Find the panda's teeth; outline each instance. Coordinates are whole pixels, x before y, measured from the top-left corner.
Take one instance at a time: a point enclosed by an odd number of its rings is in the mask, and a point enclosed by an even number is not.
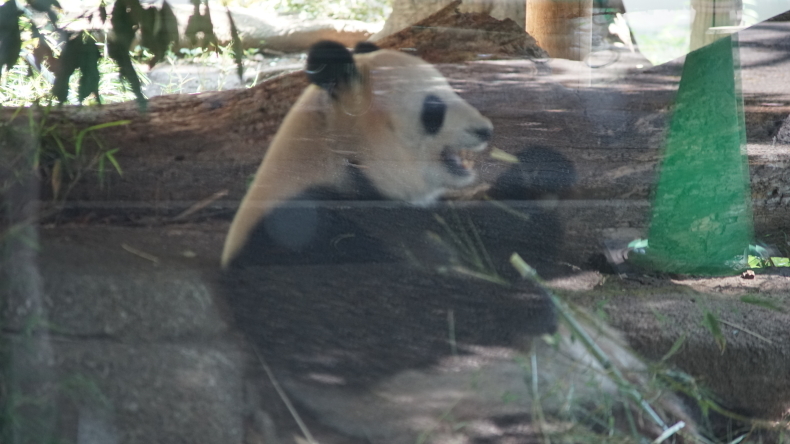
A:
[[[441,154],[441,158],[450,173],[461,176],[467,176],[470,172],[467,168],[466,161],[461,156],[463,152],[454,150],[446,147]]]
[[[475,153],[470,150],[461,150],[459,156],[461,160],[461,166],[468,170],[472,170],[475,164],[474,159]]]

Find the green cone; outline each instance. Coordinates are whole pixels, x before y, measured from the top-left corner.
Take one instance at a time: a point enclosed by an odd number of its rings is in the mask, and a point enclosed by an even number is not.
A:
[[[649,233],[649,247],[646,259],[654,269],[673,273],[716,275],[735,273],[734,262],[737,255],[742,255],[753,238],[753,225],[747,157],[745,153],[745,137],[741,94],[736,82],[733,38],[726,37],[688,54],[685,62],[660,172]]]

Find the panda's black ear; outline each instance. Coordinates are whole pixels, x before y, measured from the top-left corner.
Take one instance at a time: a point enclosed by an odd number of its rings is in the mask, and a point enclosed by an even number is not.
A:
[[[380,49],[377,45],[371,42],[367,41],[360,41],[355,45],[354,50],[354,54],[364,54],[374,52]]]
[[[321,41],[314,44],[310,49],[308,53],[306,71],[311,82],[325,89],[333,96],[338,88],[347,85],[358,78],[359,74],[356,68],[352,53],[342,44],[332,41]]]

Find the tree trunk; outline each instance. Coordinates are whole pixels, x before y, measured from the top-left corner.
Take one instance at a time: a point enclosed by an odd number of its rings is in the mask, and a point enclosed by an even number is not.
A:
[[[526,0],[526,31],[537,40],[539,46],[546,50],[551,57],[573,60],[583,60],[589,54],[591,45],[592,7],[592,0]]]
[[[690,52],[710,44],[723,37],[726,37],[732,34],[734,30],[717,30],[712,28],[728,27],[736,25],[740,22],[742,10],[742,5],[740,0],[719,0],[718,2],[714,0],[694,0],[691,5],[694,12],[694,18],[691,29],[690,48]]]

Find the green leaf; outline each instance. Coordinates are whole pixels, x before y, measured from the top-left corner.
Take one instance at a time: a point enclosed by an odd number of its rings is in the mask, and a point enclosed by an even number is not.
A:
[[[156,34],[157,34],[159,22],[159,16],[157,8],[153,6],[143,9],[140,18],[139,24],[141,36],[141,45],[151,50],[156,55],[157,49]]]
[[[177,45],[179,41],[179,35],[177,19],[171,7],[166,0],[162,5],[160,13],[162,18],[162,32],[165,36],[169,46],[170,43]]]
[[[102,0],[99,7],[99,13],[102,24],[106,23],[107,16],[106,1]]]
[[[118,47],[125,47],[127,53],[135,36],[137,21],[133,20],[132,16],[129,11],[132,9],[127,8],[127,0],[116,0],[112,10],[111,23],[113,31],[112,41],[116,42]]]
[[[771,257],[770,260],[773,266],[778,267],[790,267],[790,258],[784,257]]]
[[[678,352],[687,339],[687,334],[683,333],[673,344],[669,351],[661,358],[660,362],[664,362],[666,361]]]
[[[81,33],[71,35],[67,41],[59,59],[58,69],[55,75],[55,82],[52,89],[52,93],[62,104],[68,100],[69,82],[70,77],[79,66],[83,48],[83,41]]]
[[[748,258],[748,268],[762,268],[766,265],[764,260],[760,257],[759,256],[749,255]]]
[[[67,160],[69,159],[73,159],[75,155],[73,155],[67,151],[64,144],[61,139],[57,135],[53,134],[53,138],[57,145],[59,150],[59,152],[62,158]]]
[[[760,298],[753,296],[748,295],[740,297],[740,301],[745,303],[755,305],[771,310],[780,312],[784,312],[785,310],[774,302],[770,300]]]
[[[123,175],[123,172],[120,166],[120,165],[114,155],[119,149],[115,148],[117,149],[110,150],[105,153],[106,158],[109,160],[116,170],[119,175]]]
[[[111,21],[113,32],[108,42],[108,53],[118,66],[121,78],[126,81],[136,97],[140,110],[145,110],[147,106],[147,100],[142,92],[141,84],[130,58],[129,52],[139,21],[143,14],[143,10],[138,0],[117,0],[113,8]]]
[[[205,3],[204,14],[200,14],[199,1],[193,0],[194,9],[193,14],[188,20],[185,31],[185,35],[193,46],[198,44],[197,34],[202,32],[203,38],[199,45],[204,49],[211,45],[217,46],[217,40],[213,30],[213,26],[207,1]]]
[[[170,45],[178,42],[178,27],[177,20],[170,6],[165,2],[160,10],[152,7],[143,10],[142,17],[140,24],[142,37],[141,42],[143,46],[150,50],[154,56],[148,65],[152,67],[164,57]]]
[[[234,55],[234,59],[237,67],[237,73],[240,81],[243,83],[243,67],[242,60],[243,52],[242,43],[230,11],[228,7],[226,8],[231,34],[231,43]]]
[[[79,68],[81,72],[78,94],[79,101],[81,102],[91,94],[94,94],[100,104],[99,87],[100,79],[101,75],[98,66],[101,55],[95,41],[89,36],[84,36],[82,48],[79,61]]]
[[[129,120],[120,120],[118,121],[107,122],[100,124],[94,125],[86,128],[80,131],[77,136],[75,142],[75,150],[77,155],[79,155],[81,150],[84,138],[87,134],[97,130],[112,127],[126,125],[132,122]]]
[[[720,325],[718,318],[715,315],[708,311],[705,311],[703,320],[702,322],[703,326],[707,328],[713,336],[715,341],[719,347],[722,353],[725,351],[726,345],[726,339],[723,334]]]
[[[790,267],[790,258],[782,257],[764,257],[753,255],[748,255],[748,268],[756,268],[779,267]]]
[[[134,23],[138,23],[142,20],[143,8],[139,1],[140,0],[124,0],[125,4],[128,9],[131,18]]]
[[[21,39],[19,23],[19,17],[21,14],[16,5],[15,0],[9,0],[0,7],[0,72],[5,65],[7,71],[12,69],[18,59],[22,44]]]
[[[141,83],[134,68],[129,52],[129,46],[118,40],[108,40],[108,51],[111,58],[116,61],[122,79],[126,81],[137,98],[138,105],[141,110],[145,110],[147,106],[147,100],[142,92]]]

